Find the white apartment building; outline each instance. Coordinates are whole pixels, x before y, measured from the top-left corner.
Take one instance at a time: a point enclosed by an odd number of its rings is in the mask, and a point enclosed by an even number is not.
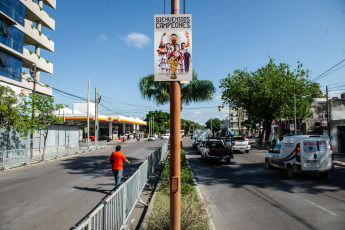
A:
[[[54,52],[54,42],[41,31],[43,27],[53,31],[55,30],[55,20],[44,10],[48,8],[56,9],[56,0],[0,0],[0,85],[10,86],[16,93],[30,94],[33,90],[35,85],[36,93],[52,96],[52,88],[40,81],[40,73],[44,72],[49,74],[53,74],[53,65],[50,60],[44,59],[44,52]],[[36,85],[30,75],[30,69],[34,70],[35,66],[37,73],[33,74],[36,80]]]

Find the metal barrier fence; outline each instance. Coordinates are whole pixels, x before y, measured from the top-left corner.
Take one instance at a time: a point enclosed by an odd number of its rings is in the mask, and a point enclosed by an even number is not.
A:
[[[43,147],[30,149],[31,148],[11,150],[6,150],[0,151],[0,169],[8,169],[9,167],[18,166],[26,164],[30,164],[34,162],[39,162],[37,161],[52,159],[58,157],[74,154],[80,152],[87,151],[92,149],[96,149],[100,147],[103,147],[107,145],[107,141],[98,141],[97,145],[96,147],[95,142],[83,142],[75,144],[68,145],[50,146]],[[43,158],[43,151],[44,152],[44,160]]]
[[[140,200],[139,196],[153,171],[159,162],[166,157],[168,150],[168,145],[166,141],[162,147],[151,153],[135,173],[110,196],[106,199],[84,220],[74,230],[116,230],[123,229],[129,217],[135,206],[136,202]]]

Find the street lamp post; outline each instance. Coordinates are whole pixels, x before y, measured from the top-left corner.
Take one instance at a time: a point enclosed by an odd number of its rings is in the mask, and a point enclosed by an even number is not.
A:
[[[31,93],[35,94],[36,88],[36,73],[37,73],[36,69],[36,65],[34,63],[30,69],[30,76],[32,77],[33,81],[33,92]],[[34,158],[33,157],[33,142],[34,144],[33,137],[33,132],[31,129],[30,138],[30,159]],[[34,102],[32,98],[32,120],[34,117]]]

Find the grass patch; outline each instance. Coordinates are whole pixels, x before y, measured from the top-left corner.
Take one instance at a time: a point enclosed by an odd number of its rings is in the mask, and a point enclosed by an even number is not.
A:
[[[188,166],[187,161],[185,155],[185,151],[181,148],[181,229],[199,229],[201,230],[208,229],[207,220],[206,206],[207,204],[199,200],[196,190],[193,184],[192,172]],[[170,164],[168,160],[165,163],[165,167],[162,173],[161,182],[161,186],[159,190],[156,195],[155,201],[150,215],[147,222],[146,229],[151,230],[168,230],[170,225],[170,198],[169,194],[170,186]]]

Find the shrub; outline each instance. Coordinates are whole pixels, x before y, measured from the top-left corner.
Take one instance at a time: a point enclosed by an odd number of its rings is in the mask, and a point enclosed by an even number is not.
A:
[[[206,203],[195,202],[194,194],[189,194],[181,197],[181,229],[208,229],[207,220],[208,218],[206,214]],[[150,217],[149,221],[147,223],[147,230],[169,230],[170,220],[170,208],[169,203],[170,199],[168,195],[164,193],[159,192],[156,196],[155,202]]]
[[[181,229],[208,229],[207,220],[208,219],[206,209],[207,203],[199,201],[196,191],[194,187],[193,178],[185,156],[186,154],[184,150],[181,150]],[[170,200],[169,196],[170,188],[170,164],[168,160],[167,160],[163,171],[161,175],[161,185],[159,191],[157,193],[149,219],[147,223],[147,229],[152,230],[162,230],[169,229],[170,215]]]

